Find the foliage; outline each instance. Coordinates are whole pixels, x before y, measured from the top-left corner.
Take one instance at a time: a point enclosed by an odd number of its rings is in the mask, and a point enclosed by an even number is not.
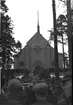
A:
[[[67,42],[68,37],[67,36],[67,18],[63,15],[62,14],[60,15],[59,16],[56,21],[56,26],[57,32],[56,30],[57,37],[57,41],[60,43],[62,43],[61,36],[62,38],[62,35],[66,37],[65,40],[66,41],[62,44],[66,44]],[[54,39],[54,34],[53,29],[49,31],[50,33],[49,41],[53,41]]]
[[[44,72],[42,76],[38,76],[38,78],[34,81],[34,84],[40,83],[40,82],[46,82],[48,84],[48,87],[50,90],[49,90],[52,94],[49,93],[50,95],[49,96],[52,95],[51,97],[56,97],[56,100],[55,101],[59,102],[60,100],[64,99],[64,101],[67,105],[70,105],[68,103],[71,103],[68,100],[67,96],[66,96],[65,90],[63,89],[63,85],[62,82],[60,81],[59,85],[57,86],[55,85],[55,78],[52,78],[49,76],[49,74],[47,74]],[[53,98],[52,101],[54,101]],[[46,75],[48,76],[46,77]],[[51,98],[49,97],[49,98]],[[45,77],[46,77],[46,78]]]
[[[15,43],[15,48],[16,54],[20,53],[22,49],[22,45],[20,41],[18,40],[16,44]]]
[[[59,1],[64,3],[64,5],[67,5],[67,0],[59,0]]]
[[[68,39],[67,26],[68,25],[67,22],[67,17],[62,14],[60,14],[56,21],[56,32],[57,38],[57,42],[62,44],[63,57],[64,65],[64,69],[65,67],[65,58],[64,49],[64,45],[68,44]],[[50,42],[54,40],[54,34],[53,30],[50,30],[50,35],[49,40]]]
[[[11,69],[13,62],[13,54],[18,52],[15,50],[21,48],[21,45],[20,47],[19,42],[17,43],[16,42],[12,35],[13,35],[13,25],[11,19],[8,15],[7,12],[8,12],[8,8],[5,3],[5,0],[1,0],[1,31],[0,46],[0,66],[3,71],[6,70],[7,70]],[[17,48],[16,44],[17,45],[19,46]]]

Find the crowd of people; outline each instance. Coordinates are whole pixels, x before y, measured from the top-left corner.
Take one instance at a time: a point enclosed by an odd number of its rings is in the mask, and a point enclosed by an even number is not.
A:
[[[27,84],[29,85],[23,86],[23,83],[21,82],[22,81],[16,78],[13,78],[11,79],[7,82],[6,81],[6,84],[4,80],[6,79],[2,79],[2,83],[0,99],[0,105],[42,105],[40,104],[45,105],[52,105],[50,104],[55,105],[71,105],[71,101],[70,103],[68,100],[70,97],[70,102],[71,100],[71,95],[68,99],[66,96],[62,101],[60,100],[61,96],[61,94],[60,96],[61,92],[62,94],[65,93],[61,90],[60,90],[60,95],[58,92],[57,92],[56,91],[58,90],[56,88],[53,94],[52,90],[53,90],[51,85],[50,82],[44,81],[34,82]]]

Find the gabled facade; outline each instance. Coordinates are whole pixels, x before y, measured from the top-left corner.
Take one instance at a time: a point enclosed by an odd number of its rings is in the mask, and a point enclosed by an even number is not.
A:
[[[45,69],[50,68],[54,68],[54,50],[50,45],[48,41],[41,35],[43,34],[40,34],[39,24],[38,22],[37,31],[33,37],[26,43],[26,45],[18,56],[15,56],[14,61],[14,68],[17,69],[22,69],[26,68],[31,69],[35,67],[37,65],[39,65],[45,68]],[[63,68],[62,61],[63,61],[61,56],[60,58],[59,56],[59,67],[62,68]]]
[[[21,53],[17,56],[15,56],[14,60],[15,64],[14,62],[14,68],[17,69],[24,69],[25,67],[29,69],[31,69],[35,67],[37,65],[39,65],[45,68],[53,68],[54,66],[54,49],[51,47],[46,39],[44,39],[42,35],[38,33],[36,33],[27,43],[27,45],[22,49]],[[63,66],[63,62],[61,61],[63,61],[61,56],[59,54],[59,67],[62,68]]]

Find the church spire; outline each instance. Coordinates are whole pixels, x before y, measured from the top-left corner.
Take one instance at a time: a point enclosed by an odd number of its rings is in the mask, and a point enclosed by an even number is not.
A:
[[[39,22],[39,11],[37,11],[37,20],[38,18],[37,25],[37,32],[40,33],[40,29]]]

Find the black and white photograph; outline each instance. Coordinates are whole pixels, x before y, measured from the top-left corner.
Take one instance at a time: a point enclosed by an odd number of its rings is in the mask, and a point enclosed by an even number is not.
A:
[[[73,0],[0,0],[0,105],[72,105],[72,56],[73,36]]]

